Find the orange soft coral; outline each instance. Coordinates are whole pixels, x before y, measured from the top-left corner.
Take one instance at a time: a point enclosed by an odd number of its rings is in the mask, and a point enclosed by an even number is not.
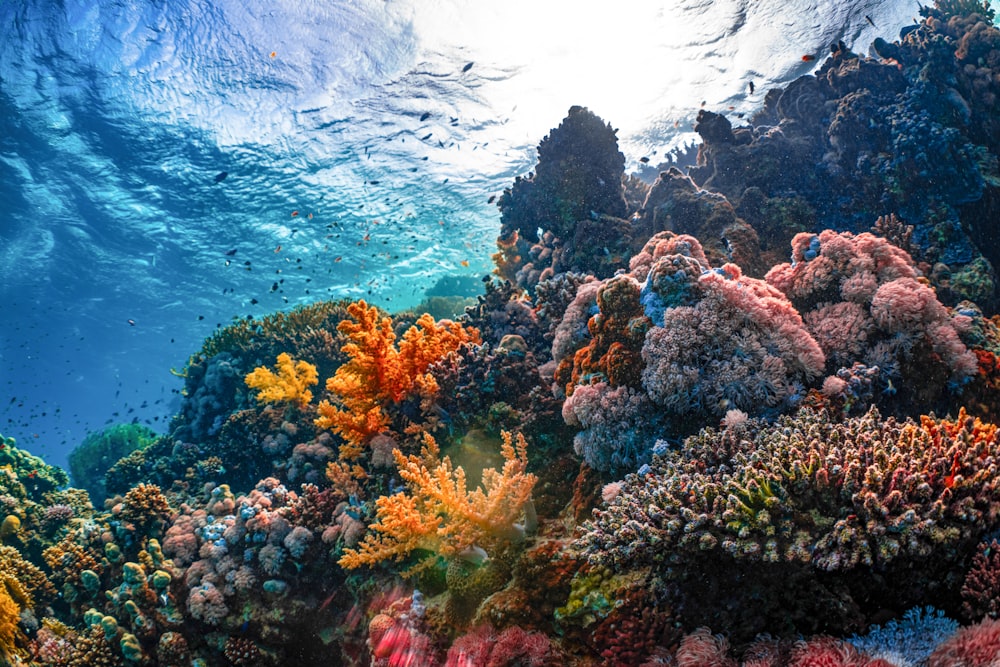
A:
[[[510,433],[504,432],[501,452],[506,460],[502,470],[486,469],[483,473],[482,485],[470,493],[467,489],[465,473],[461,466],[453,467],[448,455],[441,459],[436,441],[427,433],[420,456],[406,455],[395,449],[394,454],[400,473],[410,492],[380,497],[376,502],[377,520],[357,550],[347,549],[339,562],[341,566],[350,569],[392,558],[399,561],[416,549],[425,549],[449,557],[475,546],[487,545],[516,535],[519,529],[515,524],[529,503],[536,476],[527,472],[526,440],[519,433],[515,441]]]
[[[24,594],[17,580],[4,576],[0,581],[0,661],[4,664],[15,664],[16,656],[20,653],[19,644],[23,644],[26,640],[19,626],[21,609],[20,599],[23,604]]]
[[[318,374],[315,366],[305,361],[293,361],[288,353],[280,353],[277,358],[278,374],[263,366],[258,367],[246,376],[244,380],[247,386],[259,390],[257,400],[262,403],[273,401],[294,401],[304,408],[312,399],[312,393],[308,387],[318,384]]]
[[[345,444],[341,449],[341,457],[348,460],[359,457],[363,447],[371,437],[386,430],[391,421],[384,407],[415,395],[427,400],[437,394],[437,383],[428,371],[430,366],[468,342],[479,343],[478,330],[449,321],[436,322],[429,314],[424,314],[406,331],[397,347],[391,317],[381,317],[377,306],[370,307],[362,300],[348,306],[347,311],[355,321],[343,320],[337,329],[350,340],[340,349],[351,358],[326,382],[326,389],[336,396],[339,407],[323,400],[318,407],[317,427],[332,429],[344,438]]]

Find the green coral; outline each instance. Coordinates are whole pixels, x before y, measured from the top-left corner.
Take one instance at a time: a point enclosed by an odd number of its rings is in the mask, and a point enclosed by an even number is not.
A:
[[[101,431],[88,434],[80,445],[73,449],[68,458],[70,474],[75,485],[86,490],[94,501],[99,503],[108,496],[105,481],[105,474],[117,461],[135,451],[144,450],[156,440],[157,434],[145,426],[131,423],[114,425]]]
[[[0,493],[22,499],[29,498],[36,502],[41,502],[46,494],[69,485],[69,479],[65,471],[60,468],[46,464],[43,459],[17,447],[14,438],[4,438],[0,433],[0,472]]]
[[[318,360],[302,356],[302,348],[315,347],[324,332],[335,332],[339,322],[346,318],[347,300],[319,302],[299,307],[287,312],[276,312],[259,319],[239,319],[228,326],[217,330],[206,339],[201,350],[192,356],[188,364],[197,359],[208,359],[220,353],[227,352],[239,358],[264,359],[276,357],[281,351],[296,350],[298,355],[318,365]],[[321,367],[321,378],[333,373]],[[331,349],[339,351],[339,342]]]

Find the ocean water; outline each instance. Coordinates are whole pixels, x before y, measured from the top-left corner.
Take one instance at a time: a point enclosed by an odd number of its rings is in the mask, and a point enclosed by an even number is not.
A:
[[[996,555],[1000,494],[980,463],[993,455],[996,433],[972,419],[900,427],[928,450],[927,488],[942,486],[939,507],[921,509],[929,491],[903,484],[912,513],[856,498],[791,513],[759,554],[753,532],[799,500],[745,472],[769,456],[780,471],[785,453],[840,442],[840,421],[869,435],[930,411],[1000,420],[996,274],[1000,251],[991,223],[1000,208],[996,105],[1000,36],[982,23],[968,39],[972,54],[956,75],[953,40],[909,44],[928,64],[920,70],[893,45],[921,24],[922,3],[878,0],[839,2],[712,0],[621,3],[370,0],[315,2],[0,0],[0,435],[0,664],[285,665],[698,665],[797,664],[946,665],[938,645],[979,631],[988,659],[997,612]],[[316,407],[324,399],[359,414],[378,372],[340,390],[323,384],[351,355],[332,325],[364,318],[334,308],[326,330],[269,328],[278,313],[314,313],[321,302],[362,299],[395,315],[399,337],[429,299],[444,295],[480,301],[470,315],[486,343],[433,369],[443,393],[422,376],[360,424]],[[419,432],[432,433],[474,487],[502,468],[515,516],[471,522],[492,525],[478,542],[433,529],[401,552],[355,568],[342,560],[390,524],[392,499],[434,486],[415,471],[438,464],[439,480],[456,475]],[[907,283],[871,311],[863,322],[804,341],[796,333],[832,314],[835,293],[792,294],[790,274],[897,209],[913,230],[882,228],[893,243],[865,279]],[[593,184],[572,195],[595,203],[568,221],[578,153],[600,156],[605,129],[613,134],[631,181],[607,203]],[[247,372],[280,367],[281,344],[322,367],[311,399],[295,392],[258,403]],[[678,511],[705,554],[703,571],[684,560],[692,542],[661,517],[694,498],[710,473],[737,490],[703,513]],[[645,236],[670,226],[701,241],[687,241],[660,286],[636,264]],[[113,466],[108,454],[65,477],[74,449],[103,431],[105,444],[141,425],[144,450]],[[549,142],[550,157],[573,156],[545,175],[540,143],[587,114],[601,118],[588,146]],[[529,433],[527,469],[539,477],[529,502],[518,448],[501,455],[502,430],[520,422]],[[748,310],[769,289],[769,301],[735,337],[701,299]],[[743,520],[751,526],[723,544],[704,525],[728,501],[719,532]],[[634,299],[604,300],[578,271],[594,273]],[[842,311],[878,299],[860,277]],[[458,512],[452,499],[421,517],[446,526]],[[808,543],[789,523],[832,531],[826,541]],[[804,466],[851,467],[825,448]],[[776,539],[801,561],[782,571]],[[957,14],[973,0],[938,0],[936,6]],[[793,263],[769,283],[756,280],[789,257]],[[830,149],[803,166],[812,140]],[[846,638],[883,664],[852,657]],[[824,106],[813,74],[836,92]],[[620,332],[613,312],[634,305]],[[611,348],[595,363],[582,347]],[[703,272],[697,289],[687,284],[692,266]],[[94,509],[66,485],[88,490]],[[802,404],[828,411],[795,417]]]

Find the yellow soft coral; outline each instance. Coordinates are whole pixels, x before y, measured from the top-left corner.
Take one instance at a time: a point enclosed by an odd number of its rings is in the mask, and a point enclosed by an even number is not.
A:
[[[401,560],[415,549],[425,549],[447,557],[455,555],[474,546],[482,546],[515,536],[520,529],[515,523],[521,516],[530,500],[531,491],[538,478],[527,472],[526,440],[519,433],[515,441],[510,433],[504,432],[501,451],[506,461],[501,471],[489,467],[483,473],[482,485],[471,492],[467,490],[465,473],[461,466],[453,467],[449,457],[440,458],[440,451],[433,437],[425,433],[421,456],[405,455],[398,450],[393,452],[401,475],[410,491],[381,497],[376,501],[377,519],[357,550],[347,549],[338,564],[350,569],[388,559]]]
[[[26,639],[19,626],[21,609],[21,605],[26,602],[26,597],[19,583],[14,579],[4,576],[0,581],[0,661],[4,664],[14,664],[15,657],[20,653],[18,645],[24,643]]]
[[[247,386],[259,390],[257,400],[262,403],[273,401],[294,401],[304,408],[312,399],[312,393],[308,387],[318,384],[318,374],[315,366],[305,361],[293,361],[288,353],[280,353],[277,358],[278,374],[263,366],[258,367],[244,378]]]
[[[397,348],[391,317],[381,317],[378,309],[362,300],[349,305],[347,309],[353,320],[343,320],[337,329],[349,340],[341,349],[349,358],[326,383],[326,389],[335,396],[339,406],[323,400],[318,407],[319,418],[315,422],[318,427],[332,429],[344,439],[345,444],[341,449],[341,457],[350,460],[360,456],[363,447],[371,437],[386,430],[391,421],[384,408],[414,395],[427,400],[437,394],[438,386],[427,368],[468,342],[479,343],[479,331],[447,320],[437,322],[426,312],[404,334]]]

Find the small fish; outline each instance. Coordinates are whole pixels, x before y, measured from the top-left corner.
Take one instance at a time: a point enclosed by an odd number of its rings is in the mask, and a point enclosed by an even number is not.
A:
[[[130,318],[127,321],[130,326],[135,326],[136,324],[135,320]]]
[[[231,257],[235,255],[237,252],[237,250],[238,249],[234,248],[230,250],[226,252],[225,251],[225,256]]]
[[[328,597],[324,599],[320,606],[319,606],[317,611],[322,611],[331,604],[336,594],[336,589],[333,594],[332,592]]]
[[[474,63],[475,62],[468,62],[462,69],[463,73],[467,72],[473,67]]]
[[[877,28],[877,26],[869,15],[864,15],[864,17],[869,24],[873,27]]]
[[[421,141],[425,141],[431,138],[432,134],[433,133],[429,133],[427,134],[421,138]]]
[[[496,199],[496,195],[492,195],[488,198],[487,203],[489,204],[493,204]]]
[[[228,176],[228,172],[224,171],[220,171],[214,178],[214,183],[216,184],[220,183],[225,180]]]
[[[291,217],[297,217],[299,213],[297,210],[293,210],[291,213]]]
[[[469,267],[470,264],[468,260],[462,260],[460,263],[462,267]]]
[[[639,160],[641,163],[646,164],[649,162],[649,158],[644,156],[645,157],[641,157]]]
[[[333,261],[336,263],[338,263],[342,261],[342,256],[336,256]]]
[[[369,179],[368,184],[373,185],[379,185],[381,181],[377,180],[370,180]]]
[[[199,321],[201,321],[205,319],[205,316],[203,315],[199,315],[198,318]]]
[[[431,117],[431,113],[429,112],[425,112],[420,116],[420,120],[421,122],[425,121]]]
[[[802,62],[810,62],[816,60],[816,56],[810,54],[806,54],[801,57]]]
[[[271,59],[275,58],[277,54],[275,53],[277,52],[273,51],[269,53]]]
[[[37,470],[33,470],[26,476],[30,479],[32,479],[36,477],[38,471]],[[40,436],[36,433],[34,433],[32,437],[37,438]]]
[[[282,245],[279,244],[274,250],[274,252],[275,254],[280,252],[282,249]]]
[[[252,305],[256,305],[260,302],[255,298],[251,298],[250,302]]]
[[[752,96],[754,94],[755,90],[755,84],[751,79],[748,84],[749,92]]]

